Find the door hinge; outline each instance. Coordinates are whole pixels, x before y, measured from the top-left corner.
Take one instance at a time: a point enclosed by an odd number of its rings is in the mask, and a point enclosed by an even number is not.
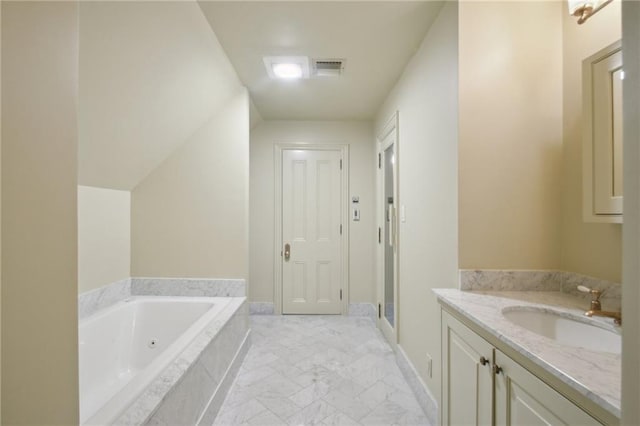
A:
[[[381,169],[381,153],[378,153],[378,168]]]
[[[343,298],[343,292],[341,288],[340,290],[340,300],[344,299]]]
[[[340,170],[342,170],[343,166],[343,161],[344,160],[340,159]]]
[[[381,241],[381,229],[382,228],[378,227],[378,242],[380,245]]]
[[[340,234],[341,236],[343,231],[342,230],[342,223],[340,226]]]
[[[378,307],[378,317],[380,320],[381,316],[381,305],[379,302]]]

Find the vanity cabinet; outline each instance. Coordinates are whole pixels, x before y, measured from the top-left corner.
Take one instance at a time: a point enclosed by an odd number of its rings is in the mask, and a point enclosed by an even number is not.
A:
[[[601,424],[581,409],[502,352],[495,348],[494,361],[498,372],[495,376],[495,425],[579,425],[588,426]]]
[[[602,424],[501,351],[492,345],[446,311],[442,309],[442,348],[443,372],[441,421],[443,425],[577,425],[589,426]]]
[[[442,425],[492,425],[492,402],[493,377],[492,368],[493,346],[444,311],[442,311],[442,346],[443,354],[442,361],[443,365],[442,404]]]

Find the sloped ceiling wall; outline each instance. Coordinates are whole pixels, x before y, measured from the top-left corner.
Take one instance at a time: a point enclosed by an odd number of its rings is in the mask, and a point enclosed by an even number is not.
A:
[[[214,115],[216,111],[237,93],[241,85],[234,69],[196,2],[80,2],[79,158],[79,184],[125,190],[133,188]]]

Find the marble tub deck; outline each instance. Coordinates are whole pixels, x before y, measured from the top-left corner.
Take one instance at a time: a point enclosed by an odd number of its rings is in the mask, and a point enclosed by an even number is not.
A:
[[[524,329],[508,321],[502,314],[503,309],[516,306],[524,306],[538,308],[551,308],[555,311],[581,316],[589,306],[584,300],[565,293],[541,291],[490,291],[474,292],[451,289],[435,289],[434,291],[443,306],[457,313],[473,323],[476,327],[483,330],[547,371],[555,377],[616,417],[620,418],[621,390],[621,355],[617,354],[591,351],[586,349],[567,346]],[[593,318],[605,328],[616,329],[611,319]]]
[[[249,344],[249,322],[248,308],[245,297],[230,298],[226,307],[207,324],[204,328],[186,347],[142,392],[125,410],[114,423],[122,426],[150,424],[156,425],[203,424],[202,418],[213,419],[228,389],[228,384],[238,369],[232,366],[245,356]]]
[[[340,316],[251,316],[251,323],[253,343],[214,423],[215,426],[258,425],[430,425],[396,363],[394,354],[371,319]]]

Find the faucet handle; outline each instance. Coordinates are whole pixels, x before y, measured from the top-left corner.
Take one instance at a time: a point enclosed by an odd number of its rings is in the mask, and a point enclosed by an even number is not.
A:
[[[577,289],[582,292],[589,293],[594,296],[594,300],[598,300],[600,297],[602,292],[599,290],[592,289],[582,285],[577,285]]]
[[[601,309],[601,303],[599,300],[602,293],[600,290],[591,289],[587,287],[580,285],[576,287],[579,291],[591,294],[592,295],[591,306],[591,311],[600,311]]]

